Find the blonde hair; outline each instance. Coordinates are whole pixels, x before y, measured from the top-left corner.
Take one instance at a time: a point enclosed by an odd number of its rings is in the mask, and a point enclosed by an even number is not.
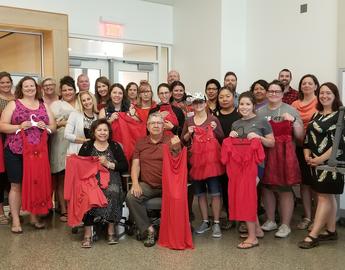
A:
[[[81,101],[82,96],[87,94],[88,95],[91,97],[93,103],[93,107],[92,109],[94,113],[98,113],[97,104],[96,99],[94,95],[88,91],[81,91],[83,92],[79,92],[77,100],[78,102],[79,111],[82,112],[84,112],[84,108]]]

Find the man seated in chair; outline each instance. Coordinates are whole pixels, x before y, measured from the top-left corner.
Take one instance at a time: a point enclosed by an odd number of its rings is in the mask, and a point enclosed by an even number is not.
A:
[[[155,245],[155,232],[148,216],[145,204],[146,201],[153,198],[162,196],[162,177],[163,155],[163,150],[162,145],[165,144],[169,145],[170,151],[174,154],[178,154],[181,149],[180,139],[176,136],[172,136],[164,135],[164,121],[162,117],[159,113],[153,113],[148,116],[147,127],[149,135],[144,138],[139,140],[136,145],[133,156],[131,172],[132,186],[126,197],[126,201],[132,216],[141,234],[146,233],[146,237],[144,240],[144,246],[149,247]]]

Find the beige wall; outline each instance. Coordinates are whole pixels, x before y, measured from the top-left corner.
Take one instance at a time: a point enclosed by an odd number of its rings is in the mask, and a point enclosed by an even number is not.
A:
[[[37,11],[32,10],[15,8],[0,6],[0,29],[11,30],[36,32],[43,33],[44,54],[43,63],[44,61],[44,66],[41,76],[52,76],[56,78],[60,78],[68,73],[68,19],[67,15],[61,14]],[[29,69],[27,72],[32,73]]]

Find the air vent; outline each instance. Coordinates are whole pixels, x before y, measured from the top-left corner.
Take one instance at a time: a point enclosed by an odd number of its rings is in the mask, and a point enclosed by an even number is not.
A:
[[[304,4],[300,5],[300,13],[307,13],[308,5],[307,4]]]

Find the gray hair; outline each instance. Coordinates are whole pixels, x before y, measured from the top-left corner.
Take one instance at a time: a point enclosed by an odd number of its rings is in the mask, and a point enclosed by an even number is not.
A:
[[[163,124],[164,120],[162,116],[159,112],[153,112],[155,113],[151,113],[148,117],[147,123],[150,123],[152,118],[159,118]]]

